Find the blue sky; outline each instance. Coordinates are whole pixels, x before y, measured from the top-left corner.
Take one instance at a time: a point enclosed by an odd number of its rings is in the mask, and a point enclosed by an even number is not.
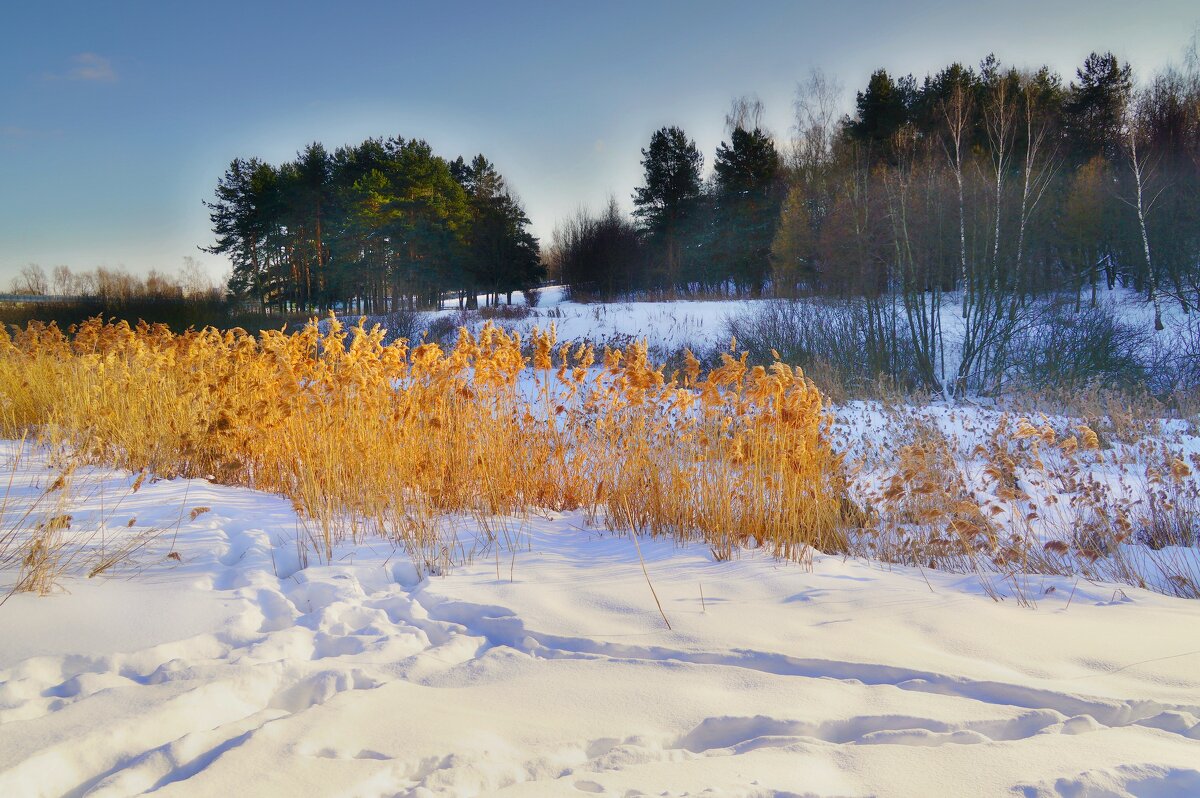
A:
[[[1050,65],[1069,77],[1089,51],[1111,49],[1145,75],[1180,57],[1200,20],[1195,0],[1062,2],[1017,0],[982,6],[960,2],[763,2],[465,3],[55,2],[11,3],[4,13],[5,45],[0,51],[0,288],[26,263],[87,269],[101,265],[174,271],[193,255],[219,276],[228,265],[195,249],[211,240],[203,202],[231,158],[255,155],[277,163],[315,139],[332,148],[373,136],[425,137],[442,156],[488,154],[524,199],[537,234],[547,239],[556,222],[582,205],[599,206],[612,193],[626,207],[640,176],[639,151],[656,127],[677,123],[696,139],[710,165],[731,97],[754,92],[765,102],[768,127],[786,136],[795,84],[817,66],[846,85],[846,106],[874,68],[922,75],[956,59],[974,63],[989,52],[1020,66]]]

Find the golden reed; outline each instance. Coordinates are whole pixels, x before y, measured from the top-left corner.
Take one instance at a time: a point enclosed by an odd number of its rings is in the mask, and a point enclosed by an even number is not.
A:
[[[669,376],[649,361],[645,343],[619,351],[557,342],[554,329],[533,332],[529,343],[489,324],[476,336],[463,329],[449,350],[434,343],[385,342],[383,329],[345,328],[335,319],[291,333],[200,330],[175,335],[163,326],[91,320],[67,332],[38,323],[0,335],[0,433],[10,438],[33,431],[47,441],[66,444],[87,460],[165,476],[200,477],[287,495],[310,523],[316,555],[327,559],[338,540],[376,534],[390,536],[427,566],[454,559],[454,544],[438,521],[456,513],[490,517],[538,510],[583,510],[617,528],[705,541],[720,558],[747,544],[762,545],[781,557],[800,558],[813,549],[843,551],[844,467],[829,442],[831,420],[820,392],[800,371],[778,362],[768,368],[747,366],[746,357],[723,356],[722,364],[705,374],[689,352],[684,369]]]

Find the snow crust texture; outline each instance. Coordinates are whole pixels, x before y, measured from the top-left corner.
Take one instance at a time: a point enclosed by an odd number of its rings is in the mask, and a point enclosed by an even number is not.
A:
[[[707,549],[642,539],[640,550],[672,631],[662,622],[630,537],[588,527],[577,514],[504,520],[512,548],[493,546],[446,575],[422,576],[384,541],[343,548],[333,564],[298,568],[295,539],[302,526],[284,499],[192,479],[147,483],[121,507],[142,524],[167,527],[178,560],[151,553],[141,572],[103,580],[69,580],[49,598],[16,595],[0,609],[0,796],[255,795],[424,796],[468,795],[751,796],[1200,796],[1200,605],[1147,592],[1047,578],[1036,610],[991,600],[971,577],[896,569],[818,556],[810,568],[777,562],[752,551],[731,562],[715,562]],[[79,524],[131,483],[127,473],[96,471],[93,491],[75,514]],[[25,459],[13,484],[34,483],[48,471],[36,457]],[[183,510],[201,505],[212,508],[193,520]]]

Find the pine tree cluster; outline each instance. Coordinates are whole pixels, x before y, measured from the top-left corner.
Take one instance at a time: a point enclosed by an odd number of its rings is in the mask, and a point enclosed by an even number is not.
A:
[[[234,267],[228,287],[230,296],[269,312],[312,312],[336,308],[349,312],[381,313],[402,308],[434,306],[452,296],[473,307],[479,294],[493,302],[538,284],[542,277],[539,245],[521,203],[492,163],[480,154],[468,163],[460,157],[451,162],[435,155],[424,140],[373,139],[329,153],[320,143],[307,146],[294,161],[275,166],[254,158],[234,160],[218,183],[215,199],[207,203],[217,241],[205,251],[229,256]]]

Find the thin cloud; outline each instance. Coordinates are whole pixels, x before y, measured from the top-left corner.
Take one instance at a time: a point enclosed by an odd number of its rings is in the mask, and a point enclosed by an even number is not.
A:
[[[89,52],[83,52],[72,57],[73,67],[64,75],[65,79],[94,82],[115,82],[118,76],[110,60],[103,56]]]

